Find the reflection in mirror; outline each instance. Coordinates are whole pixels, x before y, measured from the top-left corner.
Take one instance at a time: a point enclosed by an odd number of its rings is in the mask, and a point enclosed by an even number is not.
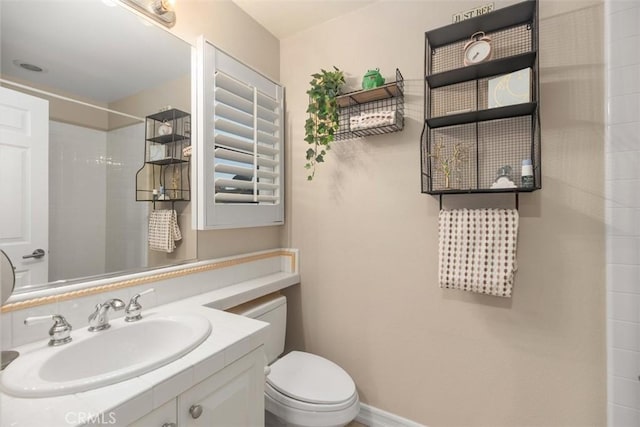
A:
[[[0,250],[0,306],[6,301],[13,291],[15,282],[15,275],[14,268],[9,258],[6,253],[2,250]]]
[[[5,252],[0,249],[0,306],[9,298],[13,291],[15,282],[15,275],[14,268],[9,258]],[[0,370],[4,370],[6,366],[18,357],[18,352],[14,351],[8,351],[2,350],[0,353]]]
[[[182,241],[174,253],[168,254],[148,251],[147,228],[150,203],[135,201],[135,173],[144,164],[145,136],[144,117],[169,106],[190,112],[190,75],[191,45],[112,1],[3,0],[0,4],[1,99],[4,119],[0,139],[0,167],[12,176],[0,185],[13,208],[0,211],[0,248],[7,252],[16,265],[16,294],[38,288],[65,285],[69,280],[114,274],[183,262],[196,257],[195,233]],[[178,211],[180,227],[189,227],[188,205],[176,202],[174,208]],[[27,130],[19,112],[26,111],[32,119]],[[36,120],[43,104],[44,120]],[[16,138],[21,132],[34,138]],[[16,120],[7,130],[9,118]],[[30,185],[40,180],[44,185]]]

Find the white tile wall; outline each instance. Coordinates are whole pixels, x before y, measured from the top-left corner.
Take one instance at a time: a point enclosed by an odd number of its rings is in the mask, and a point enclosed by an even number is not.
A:
[[[107,132],[51,121],[50,126],[50,281],[101,274],[107,271],[120,271],[147,265],[146,239],[148,204],[135,201],[135,174],[144,162],[144,124],[138,124]]]
[[[606,0],[607,53],[608,75],[607,89],[608,105],[606,157],[607,258],[608,366],[608,427],[640,427],[640,163],[640,1]]]
[[[106,221],[109,232],[106,237],[106,265],[107,271],[121,271],[147,265],[147,217],[149,209],[149,203],[135,202],[135,176],[139,168],[143,166],[144,158],[144,142],[145,132],[143,123],[139,123],[107,132],[107,166],[106,170],[107,188]]]
[[[52,121],[50,121],[50,181],[49,196],[50,200],[49,249],[49,281],[102,274],[105,272],[106,176],[106,132]]]
[[[636,352],[640,352],[640,325],[636,322],[629,322],[612,320],[610,323],[611,346],[615,349],[628,349]]]

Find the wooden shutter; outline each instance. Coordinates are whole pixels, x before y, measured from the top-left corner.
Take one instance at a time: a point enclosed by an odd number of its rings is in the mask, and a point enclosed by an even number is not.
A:
[[[245,227],[282,224],[284,220],[283,127],[284,110],[283,105],[283,87],[216,48],[208,42],[201,41],[199,47],[197,86],[198,138],[196,153],[196,177],[198,189],[197,216],[199,229]]]

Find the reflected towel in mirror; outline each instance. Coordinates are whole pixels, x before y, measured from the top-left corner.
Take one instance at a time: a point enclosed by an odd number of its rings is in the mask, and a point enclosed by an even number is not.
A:
[[[149,249],[170,253],[176,248],[175,242],[181,239],[181,233],[177,221],[177,214],[175,210],[154,210],[150,213],[149,220],[148,237],[149,245]]]

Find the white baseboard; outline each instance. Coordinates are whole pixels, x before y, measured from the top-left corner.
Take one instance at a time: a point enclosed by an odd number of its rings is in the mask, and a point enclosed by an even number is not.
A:
[[[355,420],[356,421],[369,427],[427,427],[423,425],[399,416],[374,407],[363,403],[361,403],[360,411]]]

